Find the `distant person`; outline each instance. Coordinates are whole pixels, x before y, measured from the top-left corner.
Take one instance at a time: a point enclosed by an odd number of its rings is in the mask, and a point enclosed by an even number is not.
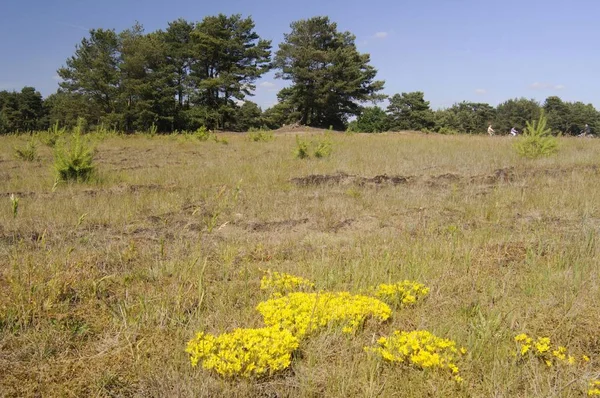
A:
[[[586,137],[591,135],[590,128],[588,124],[585,124],[584,128],[583,129],[578,136],[579,137]]]
[[[518,134],[518,130],[514,127],[512,127],[510,131],[510,135],[513,136],[517,136]]]
[[[495,132],[492,127],[492,124],[489,124],[487,131],[488,135],[493,136]]]

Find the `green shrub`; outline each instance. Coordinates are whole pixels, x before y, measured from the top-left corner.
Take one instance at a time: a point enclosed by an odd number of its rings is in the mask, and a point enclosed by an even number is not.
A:
[[[37,146],[35,142],[34,138],[31,138],[24,147],[15,147],[15,154],[16,158],[26,161],[30,161],[30,162],[34,161],[38,159],[37,152]]]
[[[212,138],[214,139],[217,137],[213,137],[214,134],[204,126],[200,126],[194,133],[194,137],[200,141],[207,141]]]
[[[259,129],[250,129],[248,132],[248,139],[253,142],[266,142],[274,140],[274,136],[272,132],[267,130]]]
[[[59,122],[56,122],[53,126],[49,128],[45,134],[43,133],[39,134],[40,141],[49,147],[54,148],[57,142],[61,137],[65,135],[67,129],[59,127]]]
[[[153,122],[149,129],[148,134],[152,137],[156,136],[156,135],[158,131],[158,128]]]
[[[76,126],[74,127],[73,132],[76,136],[77,135],[83,134],[88,132],[88,123],[86,119],[82,117],[78,117],[77,120]]]
[[[438,134],[449,135],[456,135],[460,133],[456,130],[445,126],[441,127],[440,127],[437,132]]]
[[[310,158],[309,147],[309,142],[306,141],[301,139],[297,136],[296,137],[296,145],[295,156],[300,159]]]
[[[333,145],[331,141],[327,135],[323,140],[317,141],[315,143],[315,148],[313,153],[316,158],[322,158],[331,156]]]
[[[531,159],[546,156],[550,156],[558,151],[558,142],[556,138],[551,135],[551,129],[547,127],[547,117],[542,113],[538,121],[527,122],[523,135],[515,144],[515,148],[518,154]]]
[[[333,145],[329,136],[329,134],[326,134],[324,139],[312,141],[309,142],[301,139],[296,135],[296,142],[295,157],[300,159],[311,158],[311,151],[313,157],[320,158],[329,157],[331,154],[333,149]]]
[[[55,151],[55,159],[54,166],[59,180],[66,181],[70,181],[83,182],[88,181],[93,174],[95,169],[94,162],[94,150],[90,144],[84,141],[81,134],[74,134],[69,143],[57,147]]]

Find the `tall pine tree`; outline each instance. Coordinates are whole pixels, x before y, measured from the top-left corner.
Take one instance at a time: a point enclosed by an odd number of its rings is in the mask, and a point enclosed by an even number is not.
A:
[[[315,17],[291,23],[291,32],[284,35],[284,42],[280,44],[273,64],[278,70],[276,77],[292,81],[292,86],[283,90],[279,96],[280,100],[286,102],[293,112],[298,112],[300,123],[311,126],[343,129],[349,116],[360,114],[360,102],[381,100],[384,96],[376,94],[383,89],[384,82],[374,80],[377,72],[369,63],[371,57],[367,54],[359,54],[355,44],[355,36],[348,32],[338,32],[336,23],[330,21],[328,17]]]

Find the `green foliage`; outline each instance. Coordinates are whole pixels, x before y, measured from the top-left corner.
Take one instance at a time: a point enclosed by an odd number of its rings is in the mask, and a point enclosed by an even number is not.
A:
[[[83,117],[77,117],[77,122],[72,132],[76,135],[80,135],[86,133],[88,130],[88,125],[87,120]]]
[[[558,143],[556,138],[551,135],[551,129],[547,127],[547,117],[542,113],[537,121],[535,120],[526,123],[526,128],[523,133],[523,135],[515,144],[515,148],[518,154],[531,159],[552,155],[558,151]]]
[[[323,158],[331,156],[331,154],[333,150],[333,145],[331,141],[327,136],[325,139],[316,141],[315,144],[315,148],[313,152],[314,157],[319,158]]]
[[[444,127],[463,133],[472,134],[481,134],[486,132],[488,124],[495,119],[495,109],[488,104],[482,103],[460,102],[446,109],[436,111],[434,119],[437,130]]]
[[[287,104],[299,118],[293,121],[306,125],[325,128],[331,125],[336,129],[343,130],[348,117],[360,113],[360,102],[379,100],[384,96],[376,94],[383,89],[384,81],[374,81],[377,71],[370,64],[370,55],[357,52],[354,35],[349,32],[338,32],[336,23],[332,22],[326,17],[314,17],[309,19],[291,23],[291,32],[284,35],[284,41],[280,44],[273,63],[278,70],[275,77],[291,81],[292,85],[280,91],[278,97],[280,101]]]
[[[193,134],[196,139],[200,141],[207,141],[212,138],[212,139],[216,139],[216,136],[209,130],[206,127],[202,126],[196,130]]]
[[[54,154],[55,156],[54,167],[59,180],[64,181],[86,182],[91,178],[95,170],[94,159],[94,150],[90,144],[86,142],[81,134],[74,134],[69,142],[57,147]]]
[[[250,101],[246,101],[240,106],[236,106],[233,119],[229,126],[229,130],[241,132],[260,129],[264,126],[261,108],[255,103]]]
[[[404,130],[420,130],[433,128],[435,124],[434,115],[429,106],[429,102],[424,100],[424,96],[423,92],[413,92],[407,93],[397,94],[390,98],[390,102],[387,108],[390,122],[390,128],[395,131]]]
[[[42,143],[43,143],[49,147],[54,148],[59,139],[64,136],[66,132],[65,128],[59,128],[59,122],[57,121],[49,128],[46,133],[39,133],[38,135]]]
[[[535,120],[539,118],[541,110],[539,103],[533,99],[529,100],[524,98],[512,99],[502,103],[497,106],[494,124],[494,129],[501,133],[507,133],[514,127],[521,131],[526,127],[527,120]]]
[[[388,117],[384,110],[378,107],[364,107],[356,121],[349,123],[347,131],[367,133],[380,133],[389,130],[389,124]]]
[[[60,97],[53,98],[53,102],[69,114],[68,106],[70,102],[76,101],[77,115],[95,122],[103,122],[127,131],[147,131],[154,122],[158,131],[172,131],[178,129],[194,129],[201,125],[214,129],[239,129],[238,121],[258,126],[257,122],[239,118],[236,100],[243,100],[255,89],[254,82],[270,69],[270,41],[262,40],[254,30],[254,20],[237,15],[227,16],[221,14],[217,16],[208,16],[198,23],[189,22],[181,19],[170,23],[166,31],[159,31],[146,34],[140,23],[119,33],[112,30],[95,29],[78,45],[74,55],[66,61],[66,66],[59,69],[58,74],[62,79]],[[256,112],[249,116],[245,108],[240,114],[250,117],[256,116]],[[72,124],[74,115],[68,115],[68,125]],[[55,112],[52,117],[62,118],[60,112]],[[200,107],[202,112],[189,112]]]
[[[309,148],[310,144],[308,141],[300,139],[297,135],[296,138],[296,148],[294,153],[296,158],[303,159],[309,158],[310,157],[310,153]]]
[[[294,153],[296,158],[303,159],[310,158],[312,154],[316,158],[323,158],[331,156],[333,149],[333,144],[329,135],[330,134],[325,134],[324,138],[315,140],[307,141],[299,138],[299,136],[296,136],[296,148]]]
[[[148,134],[152,137],[153,137],[157,134],[158,130],[158,128],[153,122],[148,132]]]
[[[43,100],[41,94],[32,87],[25,87],[19,92],[0,91],[0,134],[5,134],[15,132],[26,132],[47,128],[47,112],[43,105]]]
[[[34,138],[31,138],[24,147],[20,147],[15,148],[15,157],[22,160],[31,162],[38,159],[37,150],[37,146]]]
[[[248,139],[253,142],[264,142],[273,141],[275,137],[274,136],[272,132],[267,130],[261,129],[251,129],[248,133]]]
[[[460,133],[458,131],[451,128],[449,127],[443,126],[438,129],[437,133],[445,135],[455,135]]]
[[[272,107],[265,110],[262,115],[262,120],[265,126],[271,129],[276,129],[288,124],[297,122],[301,117],[300,113],[294,108],[292,104],[285,102],[280,102]],[[280,98],[281,91],[277,97]]]

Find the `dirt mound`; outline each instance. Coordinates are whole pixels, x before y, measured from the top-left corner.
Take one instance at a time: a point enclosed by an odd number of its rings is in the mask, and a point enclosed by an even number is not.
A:
[[[357,176],[349,175],[343,172],[338,173],[329,175],[314,174],[303,177],[299,177],[293,178],[289,181],[299,186],[311,186],[316,185],[335,184],[339,184],[343,182],[352,182]]]
[[[307,218],[306,218],[296,220],[292,219],[279,221],[261,222],[249,223],[248,228],[253,231],[259,232],[272,231],[282,230],[292,228],[298,225],[305,224],[310,220]]]
[[[300,125],[298,124],[290,124],[292,125],[287,125],[272,131],[276,134],[293,133],[297,134],[310,133],[324,133],[329,130]]]
[[[370,184],[380,185],[383,184],[389,184],[394,185],[405,184],[411,181],[412,177],[398,176],[400,175],[393,176],[389,176],[386,174],[381,174],[383,175],[378,175],[372,178],[360,177],[357,182],[359,185]]]
[[[483,175],[471,177],[470,181],[471,183],[480,184],[494,185],[503,182],[512,182],[516,180],[516,175],[513,167],[508,167],[495,170],[494,172],[488,175]]]
[[[351,184],[351,183],[363,186],[364,185],[381,185],[385,184],[394,185],[405,184],[411,181],[413,177],[398,176],[389,176],[386,174],[378,175],[371,178],[347,174],[343,172],[340,172],[335,174],[327,175],[315,174],[302,177],[293,178],[289,181],[299,186],[312,186],[330,184]]]
[[[458,174],[450,173],[440,175],[436,176],[432,176],[427,180],[426,184],[432,187],[445,186],[452,183],[456,183],[461,181],[464,178]]]

